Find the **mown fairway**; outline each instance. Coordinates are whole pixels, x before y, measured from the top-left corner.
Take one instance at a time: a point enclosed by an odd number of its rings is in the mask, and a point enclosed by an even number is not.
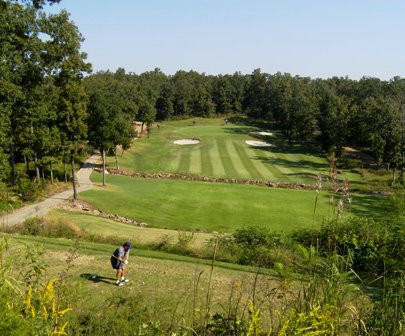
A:
[[[104,188],[100,186],[102,174],[92,174],[92,181],[98,185],[91,190],[81,193],[80,197],[106,212],[119,214],[126,217],[144,221],[153,227],[187,230],[191,229],[209,231],[232,232],[239,228],[255,225],[262,226],[268,226],[276,230],[289,231],[293,229],[319,225],[325,217],[332,214],[332,209],[329,204],[329,199],[326,193],[320,194],[314,219],[314,208],[316,196],[316,192],[230,184],[150,179],[140,179],[120,176],[108,175],[108,185]],[[363,213],[374,214],[385,204],[381,198],[367,195],[355,195],[353,201],[352,212],[358,214]]]
[[[195,174],[203,176],[245,178],[301,183],[314,183],[316,175],[320,173],[328,175],[328,164],[325,158],[325,154],[306,146],[295,144],[289,144],[284,142],[279,132],[271,128],[270,124],[250,125],[231,123],[225,124],[224,119],[197,119],[163,122],[159,128],[153,128],[150,138],[144,138],[134,141],[132,149],[123,155],[120,161],[120,166],[140,172],[174,172]],[[196,145],[177,145],[172,142],[184,138],[197,138],[202,141]],[[271,143],[274,147],[252,147],[245,143],[246,140],[256,140]],[[345,173],[345,177],[354,180],[360,179],[358,175]],[[258,135],[260,131],[270,132],[274,135]],[[112,158],[109,166],[115,165]]]

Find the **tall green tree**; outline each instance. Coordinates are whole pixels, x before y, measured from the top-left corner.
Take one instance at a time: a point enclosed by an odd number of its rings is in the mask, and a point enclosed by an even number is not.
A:
[[[133,134],[131,123],[135,119],[138,114],[139,106],[139,85],[134,79],[132,75],[126,74],[124,69],[119,69],[114,73],[108,72],[99,72],[84,79],[84,83],[86,91],[90,98],[88,106],[89,117],[88,121],[89,131],[89,142],[94,146],[101,151],[114,152],[116,160],[116,167],[119,168],[117,151],[117,147],[121,146],[124,151],[130,147]],[[98,136],[100,124],[103,128],[106,124],[109,130],[102,129],[102,134],[103,141]],[[107,145],[99,144],[102,142]]]
[[[247,114],[248,115],[254,118],[271,120],[273,116],[271,115],[269,106],[268,85],[268,74],[262,73],[260,69],[255,69],[250,77],[249,83],[246,89],[244,105],[244,108]]]
[[[320,105],[319,125],[321,133],[319,138],[322,146],[325,151],[328,152],[334,151],[336,159],[339,159],[343,153],[343,148],[346,144],[348,136],[350,115],[349,107],[343,96],[339,97],[328,87],[324,87],[323,90]]]
[[[86,122],[87,114],[86,106],[87,102],[87,96],[82,81],[84,73],[90,72],[91,68],[90,64],[85,62],[87,55],[80,51],[80,46],[83,39],[76,25],[69,18],[69,14],[65,11],[60,12],[62,13],[47,16],[41,15],[41,24],[42,32],[48,36],[46,42],[46,52],[43,56],[44,63],[48,73],[55,78],[56,96],[57,125],[59,129],[62,150],[70,152],[70,158],[72,174],[72,182],[74,199],[77,199],[77,192],[74,166],[75,158],[79,151],[83,148],[87,133],[87,126]]]
[[[401,155],[400,164],[400,179],[402,183],[404,183],[405,161],[405,79],[397,76],[390,81],[388,85],[388,91],[389,99],[391,99],[399,117],[398,122],[400,124],[395,126],[400,127],[400,143],[399,143]]]

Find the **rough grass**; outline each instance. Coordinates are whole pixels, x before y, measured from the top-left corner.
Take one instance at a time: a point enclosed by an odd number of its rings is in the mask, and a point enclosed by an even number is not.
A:
[[[117,222],[110,219],[100,217],[81,212],[57,209],[54,210],[46,216],[47,221],[67,218],[81,229],[87,233],[104,237],[110,237],[121,238],[126,241],[129,240],[141,245],[147,245],[157,243],[164,239],[169,239],[174,245],[178,240],[180,231],[155,228],[140,227]],[[202,248],[208,240],[215,236],[212,234],[200,232],[194,234],[193,238],[189,245],[193,248]]]
[[[268,227],[280,231],[290,231],[295,229],[320,225],[326,216],[332,215],[332,210],[327,193],[320,193],[314,218],[314,209],[316,197],[316,192],[284,189],[276,189],[246,185],[171,180],[141,179],[119,176],[109,175],[107,181],[107,187],[101,187],[101,174],[92,174],[92,179],[96,186],[91,190],[81,193],[80,197],[104,211],[143,221],[152,227],[170,229],[233,232],[239,228],[250,226]],[[357,214],[363,214],[372,215],[382,211],[384,207],[384,198],[370,195],[353,195],[352,213]]]
[[[140,172],[168,172],[189,173],[205,176],[262,179],[276,181],[303,183],[314,183],[317,173],[328,174],[328,165],[324,154],[313,148],[306,146],[286,143],[278,130],[271,130],[273,136],[264,136],[256,134],[263,129],[257,127],[238,125],[229,123],[225,124],[223,119],[206,119],[198,118],[189,120],[163,122],[159,128],[154,128],[150,137],[134,140],[133,147],[120,158],[120,166]],[[253,139],[273,143],[274,147],[263,148],[251,147],[244,142]],[[201,140],[200,144],[181,146],[173,144],[174,141],[183,138],[197,138]],[[352,180],[361,180],[360,175],[347,172],[339,177],[343,178],[346,174]],[[110,157],[109,165],[114,166],[114,159]],[[192,126],[195,119],[196,124]]]
[[[142,299],[150,305],[159,309],[151,320],[170,321],[175,315],[178,319],[182,316],[190,318],[187,312],[193,311],[193,300],[200,307],[205,302],[210,272],[211,261],[173,255],[157,252],[132,249],[127,270],[127,276],[131,281],[121,289],[113,285],[115,273],[110,264],[110,257],[116,246],[111,245],[81,242],[77,251],[78,256],[73,262],[73,266],[69,272],[67,300],[69,306],[73,308],[73,312],[69,314],[71,320],[75,314],[103,305],[114,297],[123,295],[127,297],[135,296],[142,293]],[[246,303],[246,299],[252,296],[254,283],[256,277],[255,268],[216,262],[212,273],[211,290],[211,303],[213,311],[220,311],[222,305],[226,305],[236,282],[245,300],[241,304],[241,309]],[[43,256],[47,266],[47,279],[56,278],[66,270],[66,262],[70,250],[74,249],[75,244],[72,240],[62,239],[8,235],[14,251],[21,249],[22,245],[39,246],[45,252]],[[265,290],[276,287],[281,283],[269,275],[260,275],[256,282],[256,291],[264,298]],[[93,274],[99,277],[95,282],[90,279]],[[194,290],[199,281],[198,291]]]

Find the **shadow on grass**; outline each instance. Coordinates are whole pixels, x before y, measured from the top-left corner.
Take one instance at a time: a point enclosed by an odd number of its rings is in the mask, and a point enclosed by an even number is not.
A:
[[[273,122],[267,121],[259,120],[243,117],[234,116],[234,117],[227,118],[229,122],[234,124],[239,125],[254,127],[260,129],[266,129],[270,128],[274,126]]]
[[[234,117],[227,119],[234,124],[243,126],[245,127],[231,127],[226,129],[226,132],[236,134],[248,134],[252,137],[261,141],[269,142],[276,147],[266,147],[260,148],[274,153],[291,154],[300,154],[311,155],[317,157],[325,158],[325,154],[318,148],[309,144],[304,145],[296,142],[289,142],[284,139],[283,138],[279,130],[275,130],[275,123],[268,121],[263,121],[240,117]],[[260,131],[268,131],[271,130],[272,135],[267,135],[259,134]]]
[[[229,127],[225,128],[225,133],[236,134],[240,135],[241,134],[249,134],[258,131],[258,129],[249,127]]]
[[[254,160],[259,160],[266,164],[269,164],[276,165],[288,168],[300,169],[319,170],[324,170],[328,169],[328,168],[327,164],[323,163],[313,162],[314,161],[305,160],[293,161],[285,159],[279,157],[275,158],[262,156],[257,156]]]
[[[111,285],[115,285],[115,278],[107,277],[95,274],[83,273],[84,274],[80,274],[80,277],[87,280],[91,281],[95,283],[103,282]]]
[[[326,155],[321,151],[317,148],[315,148],[310,145],[305,145],[297,143],[290,143],[279,138],[275,138],[270,141],[274,146],[265,148],[273,153],[288,154],[294,154],[309,155],[320,158],[324,158],[326,162]],[[269,139],[266,140],[269,141]]]
[[[352,213],[358,216],[365,216],[383,218],[387,212],[387,207],[389,204],[389,196],[378,195],[363,195],[357,200],[356,194],[353,194],[353,202],[360,204],[362,208],[356,207],[352,208]]]

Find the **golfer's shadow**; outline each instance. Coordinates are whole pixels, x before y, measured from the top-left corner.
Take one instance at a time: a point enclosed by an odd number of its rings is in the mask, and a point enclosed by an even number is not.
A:
[[[82,273],[84,274],[80,274],[80,277],[93,282],[97,283],[102,282],[113,285],[115,284],[115,278],[107,277],[96,274]],[[110,280],[112,281],[109,281]]]

